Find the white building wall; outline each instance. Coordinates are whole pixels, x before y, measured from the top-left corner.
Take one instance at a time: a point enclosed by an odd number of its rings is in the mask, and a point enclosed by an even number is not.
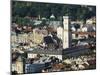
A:
[[[17,61],[16,62],[12,64],[12,71],[17,71],[17,73],[23,73],[23,62]]]
[[[58,38],[63,39],[63,28],[62,27],[58,27],[57,30],[57,34]]]
[[[69,48],[69,25],[68,27],[69,23],[69,19],[68,16],[63,16],[63,23],[64,27],[63,36],[63,46],[64,50],[65,48]]]
[[[76,38],[75,34],[72,34],[72,39],[76,39]]]
[[[16,64],[14,63],[12,63],[12,71],[15,71],[16,69]]]
[[[62,59],[62,55],[58,55],[48,54],[40,54],[42,55],[46,55],[52,57],[50,56],[54,56],[60,59],[61,61]],[[34,58],[38,55],[37,54],[33,53],[28,53],[28,58]]]
[[[28,53],[28,58],[35,58],[37,55],[38,54]]]
[[[17,36],[15,35],[11,35],[11,42],[13,43],[17,42]]]
[[[16,71],[19,73],[23,73],[23,62],[16,62]]]

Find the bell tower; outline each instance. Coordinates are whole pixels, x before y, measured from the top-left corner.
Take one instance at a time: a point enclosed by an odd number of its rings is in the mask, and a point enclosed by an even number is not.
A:
[[[63,49],[65,49],[71,47],[71,33],[69,29],[70,29],[70,28],[69,24],[70,26],[70,21],[69,16],[63,16],[63,29],[64,27],[63,32]]]

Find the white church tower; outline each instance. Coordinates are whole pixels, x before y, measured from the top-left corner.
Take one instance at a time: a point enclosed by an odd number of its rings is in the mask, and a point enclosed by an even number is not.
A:
[[[63,16],[63,24],[64,28],[63,33],[63,49],[69,48],[71,46],[70,43],[71,45],[70,39],[71,41],[71,37],[69,36],[71,36],[69,28],[69,23],[70,25],[69,21],[70,23],[69,18],[68,16]]]

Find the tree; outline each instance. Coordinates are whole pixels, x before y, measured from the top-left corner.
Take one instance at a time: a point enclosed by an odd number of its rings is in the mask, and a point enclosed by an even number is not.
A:
[[[59,4],[51,3],[53,4],[47,3],[32,2],[25,2],[13,1],[12,4],[12,16],[14,17],[18,16],[16,17],[20,17],[24,18],[26,16],[35,17],[39,18],[40,16],[40,18],[44,17],[48,19],[49,19],[52,14],[54,14],[56,19],[56,20],[60,20],[61,17],[67,14],[67,15],[71,16],[71,19],[74,20],[81,20],[85,22],[86,20],[87,19],[93,17],[91,16],[96,16],[96,7],[94,6],[78,5],[64,4]]]

